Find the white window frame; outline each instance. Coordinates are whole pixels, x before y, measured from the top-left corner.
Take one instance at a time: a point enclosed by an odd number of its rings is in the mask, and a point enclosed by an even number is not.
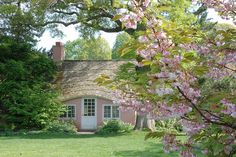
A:
[[[91,97],[86,97],[82,98],[82,103],[81,110],[82,108],[81,113],[81,115],[84,116],[84,100],[87,99],[94,99],[95,101],[95,116],[91,116],[93,117],[97,117],[97,98]],[[86,116],[84,117],[88,117],[90,116]]]
[[[68,110],[66,112],[66,117],[60,117],[63,119],[76,119],[76,109],[76,105],[74,104],[67,104],[65,105],[67,109],[68,109],[68,106],[74,106],[74,114],[75,116],[73,117],[68,117]]]
[[[119,107],[119,105],[111,104],[103,104],[102,111],[103,120],[109,120],[116,119],[120,119],[121,115],[120,109],[119,111],[118,109],[119,113],[119,117],[113,118],[112,111],[112,107],[114,106]],[[111,114],[110,112],[111,116],[112,117],[108,118],[104,117],[105,106],[111,106]]]

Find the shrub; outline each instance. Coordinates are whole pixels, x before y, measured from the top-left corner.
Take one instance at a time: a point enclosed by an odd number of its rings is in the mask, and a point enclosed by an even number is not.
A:
[[[121,121],[120,120],[120,124],[121,130],[120,128],[121,132],[131,132],[134,128],[134,126],[133,125],[129,123],[125,123]]]
[[[53,121],[55,122],[51,122],[46,128],[45,131],[49,132],[62,133],[68,133],[73,134],[77,132],[77,129],[73,122],[67,121]]]
[[[53,121],[59,117],[62,113],[63,107],[62,103],[57,99],[58,97],[59,91],[52,83],[57,73],[57,67],[55,63],[46,55],[33,48],[31,44],[22,42],[6,37],[0,35],[0,104],[0,121],[4,120],[7,125],[14,125],[14,132],[23,129],[29,130],[36,129],[43,129],[49,123]],[[5,129],[5,125],[4,128],[2,126],[2,130]]]
[[[157,131],[161,131],[172,132],[172,131],[180,133],[181,131],[182,133],[182,127],[176,119],[171,119],[173,120],[160,120],[156,121],[156,129]]]
[[[101,135],[110,134],[115,134],[120,133],[131,132],[132,129],[133,131],[134,126],[128,123],[125,123],[121,121],[117,120],[107,120],[109,121],[104,121],[103,125],[101,127],[100,126],[96,132],[98,134],[103,134]]]

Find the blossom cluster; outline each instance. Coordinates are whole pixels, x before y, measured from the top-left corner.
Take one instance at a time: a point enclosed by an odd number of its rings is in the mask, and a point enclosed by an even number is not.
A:
[[[131,6],[133,9],[134,10],[130,12],[125,14],[122,14],[122,17],[120,19],[121,22],[123,22],[126,28],[136,29],[137,28],[137,24],[140,20],[141,22],[142,17],[144,16],[143,12],[143,8],[141,7],[148,7],[148,6],[150,2],[150,0],[145,0],[142,4],[138,4],[137,1],[131,1]]]
[[[220,111],[223,112],[221,113],[227,114],[235,118],[236,118],[236,104],[231,103],[228,101],[224,99],[220,101],[222,102],[221,103],[224,105],[224,109]]]
[[[234,16],[232,15],[236,13],[236,1],[234,0],[203,0],[203,2],[206,6],[210,8],[214,8],[219,14],[220,12],[221,17],[228,20],[231,19],[232,19],[236,20]],[[235,26],[236,25],[236,21],[234,21]]]
[[[178,118],[179,118],[192,111],[192,108],[184,104],[180,104],[174,103],[170,105],[164,102],[159,102],[155,105],[155,109],[153,109],[150,113],[152,118],[159,120],[171,119]]]
[[[115,94],[116,101],[115,99],[114,102],[115,104],[119,104],[120,108],[120,110],[132,110],[136,111],[141,114],[146,114],[150,113],[153,109],[153,106],[151,102],[147,100],[139,100],[136,94],[137,93],[135,93],[131,91],[125,92],[117,91],[113,94]]]
[[[195,122],[182,119],[181,122],[181,123],[183,127],[184,132],[185,132],[190,136],[194,135],[198,133],[199,133],[200,130],[206,127],[206,125],[204,124],[198,123],[200,122]]]
[[[164,144],[163,148],[166,153],[170,153],[168,152],[173,151],[179,150],[179,141],[177,141],[176,136],[173,134],[167,134],[163,137],[162,142],[163,140],[163,146]]]

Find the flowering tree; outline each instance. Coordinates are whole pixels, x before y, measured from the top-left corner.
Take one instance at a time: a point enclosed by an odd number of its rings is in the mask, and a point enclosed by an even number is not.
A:
[[[153,136],[162,138],[165,152],[178,150],[183,157],[191,157],[195,156],[196,147],[209,156],[233,156],[236,152],[235,138],[236,136],[236,100],[235,96],[236,92],[235,83],[236,62],[235,29],[205,31],[200,25],[196,23],[197,17],[191,12],[195,8],[190,5],[197,2],[191,2],[186,0],[172,1],[160,1],[150,4],[150,0],[144,0],[140,1],[130,1],[129,5],[132,10],[117,16],[123,23],[126,28],[136,29],[140,25],[145,26],[143,31],[136,31],[137,40],[131,44],[122,53],[135,48],[138,60],[133,64],[142,71],[138,73],[133,72],[130,64],[120,72],[126,72],[131,75],[121,77],[115,80],[115,85],[119,90],[117,94],[118,99],[116,103],[120,104],[123,109],[132,109],[140,113],[147,114],[152,118],[159,119],[168,119],[177,118],[188,138],[187,141],[180,141],[176,139],[177,133],[173,130],[161,132],[156,132]],[[235,1],[211,0],[204,0],[200,3],[208,7],[213,7],[224,17],[235,19]],[[110,79],[105,77],[103,79]]]

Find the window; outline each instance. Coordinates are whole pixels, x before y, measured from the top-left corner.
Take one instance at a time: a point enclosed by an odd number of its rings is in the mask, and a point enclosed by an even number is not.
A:
[[[108,105],[104,105],[104,118],[107,119],[118,119],[120,115],[119,108],[119,106]]]
[[[84,116],[95,116],[95,99],[84,99]]]
[[[75,118],[75,105],[66,105],[66,112],[64,112],[64,114],[60,117],[65,118]]]

